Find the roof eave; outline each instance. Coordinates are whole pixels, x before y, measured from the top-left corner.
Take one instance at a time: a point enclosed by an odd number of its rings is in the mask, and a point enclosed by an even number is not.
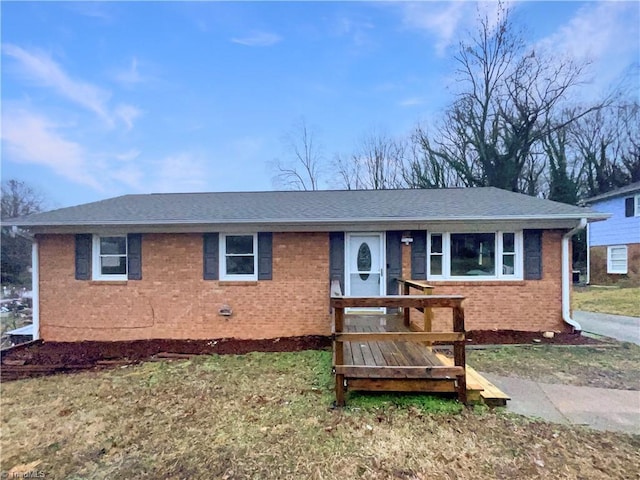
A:
[[[383,223],[423,223],[454,222],[458,223],[487,221],[496,222],[553,220],[578,220],[586,217],[589,221],[602,221],[612,216],[608,213],[596,212],[586,212],[573,214],[553,215],[523,215],[501,216],[411,217],[334,218],[296,219],[269,219],[265,220],[251,219],[223,219],[216,221],[190,220],[155,220],[133,221],[121,221],[107,220],[64,222],[5,222],[4,226],[15,226],[25,228],[67,227],[93,227],[97,226],[112,227],[153,226],[206,225],[300,225],[320,225]]]

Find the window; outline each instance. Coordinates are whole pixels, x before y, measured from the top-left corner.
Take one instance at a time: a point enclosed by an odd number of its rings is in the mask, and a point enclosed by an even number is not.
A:
[[[442,276],[443,260],[443,234],[431,234],[430,245],[430,260],[429,275],[434,276]]]
[[[127,280],[127,235],[121,235],[103,236],[93,235],[93,280]]]
[[[516,250],[515,233],[510,232],[508,233],[502,233],[502,273],[504,276],[515,275],[516,265]]]
[[[607,274],[627,274],[627,246],[623,245],[624,246],[609,246],[607,249]]]
[[[522,232],[488,232],[486,233],[429,233],[428,248],[427,270],[431,279],[463,279],[467,280],[498,279],[522,279]]]
[[[232,234],[234,235],[220,235],[220,248],[222,260],[220,263],[220,278],[223,280],[257,280],[257,234]]]
[[[640,217],[640,194],[636,194],[638,195],[635,195],[635,215],[636,217]]]

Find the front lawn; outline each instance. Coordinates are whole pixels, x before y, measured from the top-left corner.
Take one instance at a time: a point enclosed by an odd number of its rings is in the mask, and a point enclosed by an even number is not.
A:
[[[584,287],[582,288],[574,288],[572,295],[572,308],[575,310],[640,317],[640,287],[618,288],[620,287]]]
[[[22,470],[35,470],[55,479],[170,478],[376,479],[579,478],[629,478],[636,474],[640,465],[640,437],[551,424],[484,409],[466,410],[452,401],[428,397],[358,396],[343,411],[329,408],[333,398],[330,351],[311,351],[296,353],[257,353],[240,356],[201,356],[188,361],[152,362],[106,371],[53,376],[3,383],[1,418],[2,471],[22,465]]]
[[[556,346],[552,345],[519,347],[513,346],[506,346],[477,350],[467,349],[467,363],[477,370],[504,376],[514,376],[549,383],[559,383],[571,385],[632,390],[640,390],[640,346],[630,343],[616,343],[614,347],[603,348],[582,346]]]

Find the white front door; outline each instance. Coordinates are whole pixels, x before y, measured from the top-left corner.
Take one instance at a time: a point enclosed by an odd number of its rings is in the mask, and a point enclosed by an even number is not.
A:
[[[385,290],[383,233],[370,233],[354,234],[348,233],[345,252],[346,258],[346,295],[360,297],[379,296],[384,295]]]

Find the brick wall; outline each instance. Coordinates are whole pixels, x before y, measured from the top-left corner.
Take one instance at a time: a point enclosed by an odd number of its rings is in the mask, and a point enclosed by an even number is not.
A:
[[[144,234],[143,239],[143,280],[107,283],[74,280],[74,235],[38,235],[40,249],[40,321],[42,338],[49,341],[122,340],[159,338],[200,339],[228,337],[245,338],[269,338],[304,335],[326,335],[330,334],[329,297],[329,235],[325,233],[273,233],[273,281],[233,282],[208,281],[202,280],[202,234]],[[561,231],[545,231],[543,237],[543,279],[538,281],[478,282],[431,282],[437,294],[460,294],[465,296],[466,330],[488,329],[543,330],[563,331],[567,328],[561,318]],[[450,330],[451,321],[447,311],[439,311],[434,322],[434,330]],[[403,276],[410,277],[410,247],[403,245]],[[233,316],[227,319],[217,313],[225,303],[233,309]],[[421,321],[420,312],[414,312],[414,320]]]
[[[590,284],[595,285],[613,285],[615,284],[623,286],[640,286],[640,243],[636,243],[627,245],[628,265],[627,274],[607,274],[607,246],[598,246],[590,248]]]
[[[427,280],[427,283],[434,286],[433,294],[459,294],[467,297],[463,305],[465,309],[465,324],[466,330],[502,329],[532,331],[569,331],[562,319],[561,286],[561,239],[564,231],[550,230],[543,233],[542,245],[543,251],[543,278],[539,280],[515,281],[476,281],[460,282]],[[451,331],[452,323],[450,309],[435,310],[434,331]],[[403,274],[410,268],[410,248],[403,248]],[[414,310],[411,320],[422,326],[423,318],[421,313]]]
[[[202,234],[143,234],[143,280],[111,283],[74,280],[74,235],[50,235],[38,236],[40,252],[40,318],[42,339],[53,341],[151,339],[156,338],[201,339],[226,337],[247,338],[270,338],[304,335],[325,335],[330,334],[328,264],[329,243],[327,233],[273,233],[273,280],[257,282],[230,282],[206,281],[202,279]],[[233,316],[226,319],[217,313],[225,303],[233,309]]]

